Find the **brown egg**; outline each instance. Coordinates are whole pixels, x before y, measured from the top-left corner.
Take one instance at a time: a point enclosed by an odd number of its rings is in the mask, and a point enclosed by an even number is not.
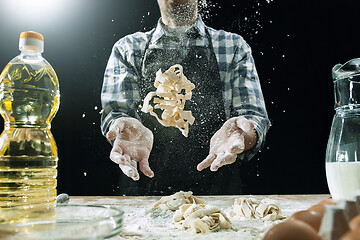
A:
[[[289,219],[290,220],[297,220],[302,221],[308,224],[317,232],[318,232],[321,224],[322,216],[320,213],[314,211],[308,210],[303,210],[305,211],[300,211],[293,214]]]
[[[263,239],[264,240],[321,240],[316,231],[309,225],[301,221],[297,220],[294,219],[294,220],[282,222],[274,226],[270,229],[268,231],[265,235]]]
[[[325,205],[324,204],[320,204],[320,203],[312,206],[307,210],[311,211],[313,211],[317,212],[322,216],[324,215],[325,207]]]
[[[352,219],[349,223],[350,229],[352,230],[356,230],[354,229],[360,228],[360,215],[358,215]]]
[[[336,205],[337,201],[331,198],[327,199],[325,199],[321,201],[317,204],[312,206],[307,210],[309,210],[317,212],[322,216],[323,216],[325,208],[325,205]]]
[[[327,198],[329,199],[325,199],[319,202],[319,204],[330,205],[336,205],[337,204],[337,200],[331,199],[333,198]]]
[[[360,228],[355,229],[357,230],[349,231],[343,235],[340,239],[341,240],[360,240]]]

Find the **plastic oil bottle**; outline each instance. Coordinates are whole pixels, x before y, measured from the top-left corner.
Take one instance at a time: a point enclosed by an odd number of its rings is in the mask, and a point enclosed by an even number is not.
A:
[[[58,109],[60,96],[58,78],[53,68],[42,56],[44,45],[44,40],[41,34],[34,32],[24,32],[20,34],[19,47],[21,54],[11,60],[5,67],[0,76],[0,111],[4,121],[4,130],[0,137],[0,223],[14,223],[45,218],[53,215],[55,211],[55,204],[57,180],[57,166],[58,158],[57,149],[54,138],[50,131],[52,120]]]

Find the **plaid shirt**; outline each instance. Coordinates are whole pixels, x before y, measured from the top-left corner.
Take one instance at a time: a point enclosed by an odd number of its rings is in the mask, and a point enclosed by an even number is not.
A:
[[[135,117],[141,121],[138,113],[142,102],[139,92],[138,81],[142,75],[141,70],[142,69],[141,62],[147,42],[150,41],[149,48],[168,48],[177,44],[201,46],[209,46],[209,44],[205,29],[209,32],[219,67],[220,79],[221,77],[226,118],[237,116],[243,116],[250,120],[254,123],[258,138],[258,141],[254,149],[240,155],[240,158],[249,160],[260,148],[263,143],[270,124],[267,114],[261,88],[250,47],[241,36],[221,30],[215,30],[205,25],[200,16],[194,26],[189,31],[193,34],[188,34],[186,38],[181,41],[175,41],[165,35],[160,19],[156,28],[144,33],[138,32],[121,38],[113,47],[105,72],[101,97],[103,110],[101,120],[101,130],[105,136],[109,127],[115,119],[125,116]]]

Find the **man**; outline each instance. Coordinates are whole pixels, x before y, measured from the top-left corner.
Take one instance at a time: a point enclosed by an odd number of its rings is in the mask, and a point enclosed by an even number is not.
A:
[[[198,13],[198,0],[158,0],[161,17],[155,29],[145,33],[138,32],[120,39],[114,46],[105,73],[102,94],[103,113],[102,118],[102,133],[114,144],[109,158],[116,163],[127,177],[121,176],[117,190],[117,194],[134,195],[160,195],[171,194],[180,190],[191,190],[196,194],[240,194],[242,190],[239,161],[247,161],[256,153],[263,143],[270,124],[267,115],[261,89],[250,48],[241,36],[223,31],[217,31],[204,25]],[[164,71],[174,64],[183,65],[184,74],[195,86],[191,100],[186,103],[185,110],[191,110],[196,122],[189,129],[189,136],[185,138],[177,128],[162,126],[155,117],[140,111],[145,96],[151,91],[157,90],[153,85],[156,71],[160,69]],[[136,165],[146,177],[140,176]]]

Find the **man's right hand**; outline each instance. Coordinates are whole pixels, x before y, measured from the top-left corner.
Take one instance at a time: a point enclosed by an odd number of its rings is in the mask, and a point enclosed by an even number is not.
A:
[[[137,163],[139,163],[139,167],[142,173],[148,177],[152,178],[154,175],[153,171],[150,169],[148,160],[153,144],[153,133],[140,122],[136,118],[122,117],[123,118],[116,119],[110,127],[109,131],[106,136],[108,140],[115,140],[110,155],[110,159],[119,165],[120,168],[125,175],[136,181],[140,178],[137,168]]]

